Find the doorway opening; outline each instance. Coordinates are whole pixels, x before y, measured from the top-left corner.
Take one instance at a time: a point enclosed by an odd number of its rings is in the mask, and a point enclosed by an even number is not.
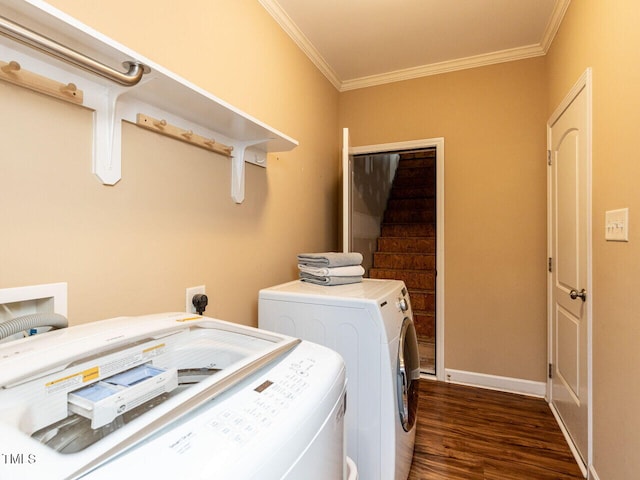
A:
[[[438,170],[443,168],[443,140],[387,145],[388,149],[381,150],[384,145],[351,149],[350,196],[350,249],[362,253],[366,277],[403,280],[409,292],[418,338],[421,374],[438,376],[443,370],[443,287],[443,229],[443,196],[438,187],[442,183],[443,173]]]

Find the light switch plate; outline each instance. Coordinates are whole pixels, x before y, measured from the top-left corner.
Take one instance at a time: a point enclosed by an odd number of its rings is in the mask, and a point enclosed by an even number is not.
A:
[[[605,240],[610,241],[617,241],[628,242],[628,231],[629,227],[628,208],[606,211],[605,220]]]

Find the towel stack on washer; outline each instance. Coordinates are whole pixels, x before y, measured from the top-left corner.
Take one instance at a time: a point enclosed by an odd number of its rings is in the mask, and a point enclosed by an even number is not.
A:
[[[326,286],[341,285],[361,282],[365,271],[361,264],[363,258],[361,254],[357,252],[326,252],[322,253],[302,253],[297,256],[300,281]]]

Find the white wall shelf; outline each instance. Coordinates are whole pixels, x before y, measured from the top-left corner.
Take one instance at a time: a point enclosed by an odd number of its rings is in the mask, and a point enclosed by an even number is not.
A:
[[[266,168],[268,152],[288,151],[298,146],[297,141],[234,107],[194,84],[96,31],[40,0],[0,0],[0,16],[51,39],[115,69],[126,70],[122,65],[125,61],[140,62],[150,69],[136,86],[125,87],[56,59],[0,34],[0,61],[7,63],[15,60],[24,69],[65,85],[72,83],[84,93],[82,105],[94,111],[93,171],[102,183],[114,186],[121,178],[121,120],[135,124],[139,113],[161,119],[183,130],[233,148],[231,155],[232,168],[231,193],[234,202],[241,203],[244,199],[244,169],[246,162]]]

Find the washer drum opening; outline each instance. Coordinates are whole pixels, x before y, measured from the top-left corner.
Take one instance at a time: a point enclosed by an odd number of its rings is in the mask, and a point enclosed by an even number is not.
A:
[[[410,318],[404,317],[399,339],[397,377],[397,396],[400,420],[404,430],[408,432],[414,427],[416,421],[417,413],[419,387],[418,382],[420,375],[420,365],[417,338],[415,327],[413,322]]]

